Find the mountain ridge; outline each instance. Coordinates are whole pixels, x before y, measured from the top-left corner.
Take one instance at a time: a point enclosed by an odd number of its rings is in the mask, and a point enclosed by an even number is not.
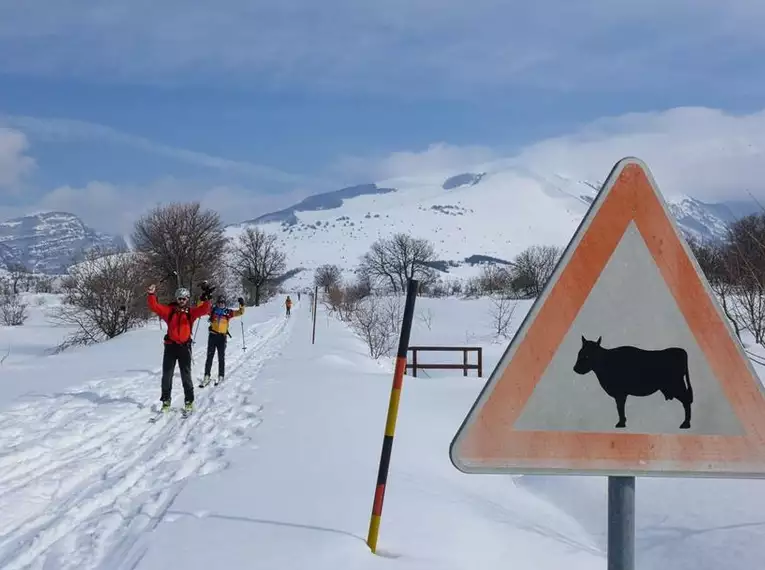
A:
[[[483,168],[462,172],[439,172],[417,177],[403,177],[349,187],[336,191],[313,195],[290,207],[225,227],[228,236],[234,236],[251,226],[258,226],[271,233],[275,233],[292,266],[307,269],[293,283],[308,284],[314,268],[324,263],[336,263],[349,278],[363,254],[377,238],[397,232],[405,232],[431,241],[436,249],[436,256],[448,276],[463,277],[475,274],[481,264],[509,260],[530,245],[566,245],[598,192],[601,183],[558,174],[543,174],[517,167]],[[757,209],[739,201],[732,208],[724,203],[707,203],[690,196],[664,198],[684,237],[716,241],[724,238],[726,226],[730,221]]]
[[[127,245],[122,237],[99,232],[88,226],[76,215],[69,212],[59,211],[44,211],[13,218],[0,222],[0,267],[7,269],[20,265],[33,272],[54,275],[66,273],[67,268],[79,260],[84,251],[97,247],[124,249]]]

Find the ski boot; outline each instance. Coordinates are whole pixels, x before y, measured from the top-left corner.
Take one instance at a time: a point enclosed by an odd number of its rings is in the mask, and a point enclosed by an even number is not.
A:
[[[223,382],[224,378],[224,376],[220,374],[215,382],[215,384],[216,386],[222,382]]]
[[[182,410],[182,415],[184,418],[190,415],[193,411],[193,403],[191,402],[186,402]]]
[[[202,388],[206,386],[210,383],[211,379],[210,375],[205,375],[199,385],[199,388]]]
[[[171,408],[171,404],[170,400],[164,400],[166,401],[162,401],[161,410],[161,412],[169,412]]]

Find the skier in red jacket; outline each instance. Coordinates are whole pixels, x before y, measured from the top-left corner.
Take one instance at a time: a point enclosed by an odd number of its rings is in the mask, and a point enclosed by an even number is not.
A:
[[[191,374],[191,358],[192,327],[195,320],[209,313],[211,309],[210,299],[212,288],[203,286],[204,293],[200,296],[201,303],[196,306],[190,306],[189,302],[190,292],[184,288],[177,289],[175,296],[175,302],[165,305],[158,302],[155,292],[156,288],[153,284],[148,287],[147,301],[149,309],[167,323],[167,333],[164,340],[165,345],[162,366],[161,395],[162,411],[168,411],[170,406],[173,376],[176,362],[178,362],[184,391],[185,402],[184,413],[193,411],[194,389]]]

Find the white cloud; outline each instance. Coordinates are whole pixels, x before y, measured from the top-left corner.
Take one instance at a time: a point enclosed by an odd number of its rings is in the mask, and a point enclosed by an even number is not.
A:
[[[527,167],[538,172],[577,176],[592,181],[602,182],[614,164],[624,156],[636,156],[646,161],[662,190],[667,195],[687,194],[703,200],[748,199],[748,191],[765,198],[765,110],[748,115],[735,115],[708,108],[678,108],[663,112],[632,114],[599,120],[571,135],[550,139],[528,146],[508,163]]]
[[[19,191],[21,180],[35,168],[35,160],[25,154],[29,147],[29,143],[24,133],[18,131],[0,127],[0,190],[15,193]]]
[[[520,4],[494,0],[389,0],[385,2],[360,2],[356,0],[284,0],[277,2],[230,0],[218,3],[172,0],[138,0],[129,3],[107,0],[92,4],[77,0],[0,2],[0,72],[83,76],[114,80],[166,82],[188,81],[253,82],[259,86],[307,85],[329,89],[361,89],[374,93],[424,91],[435,93],[445,90],[473,96],[482,88],[525,84],[570,89],[691,86],[726,87],[724,78],[734,78],[741,84],[762,86],[762,78],[750,68],[740,74],[737,59],[759,62],[765,49],[765,36],[760,32],[765,4],[751,0],[646,0],[636,3],[601,0],[539,0]]]
[[[158,155],[182,161],[191,164],[234,174],[241,174],[256,178],[285,183],[300,183],[305,179],[301,176],[266,166],[242,161],[236,161],[191,150],[162,144],[145,138],[122,132],[107,126],[82,121],[56,118],[41,118],[24,116],[0,115],[0,124],[17,128],[45,142],[101,141],[125,145]]]
[[[397,152],[385,157],[363,158],[344,157],[332,170],[347,168],[359,179],[376,181],[403,176],[421,177],[487,169],[513,168],[549,177],[556,174],[593,183],[602,182],[616,162],[626,156],[636,156],[646,161],[665,195],[690,195],[702,200],[750,199],[748,192],[765,200],[765,110],[747,115],[736,115],[713,109],[689,107],[651,113],[635,113],[596,121],[571,134],[539,141],[528,145],[512,156],[499,156],[497,151],[482,147],[462,147],[443,144],[433,145],[423,151]]]
[[[473,168],[478,164],[488,161],[496,157],[496,153],[487,147],[475,146],[456,146],[443,143],[430,144],[424,151],[398,151],[382,157],[361,157],[345,156],[340,158],[329,169],[351,184],[361,181],[373,181],[377,182],[400,177],[449,173],[458,173]]]

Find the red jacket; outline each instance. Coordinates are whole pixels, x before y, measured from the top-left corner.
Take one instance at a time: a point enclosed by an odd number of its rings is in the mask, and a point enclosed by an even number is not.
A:
[[[203,316],[209,313],[211,309],[211,302],[207,300],[196,306],[189,306],[183,310],[174,310],[178,307],[174,302],[169,305],[162,304],[157,301],[156,294],[150,293],[147,297],[149,310],[151,310],[166,322],[168,326],[168,330],[165,339],[166,344],[176,343],[185,344],[191,339],[193,322],[198,318]]]

